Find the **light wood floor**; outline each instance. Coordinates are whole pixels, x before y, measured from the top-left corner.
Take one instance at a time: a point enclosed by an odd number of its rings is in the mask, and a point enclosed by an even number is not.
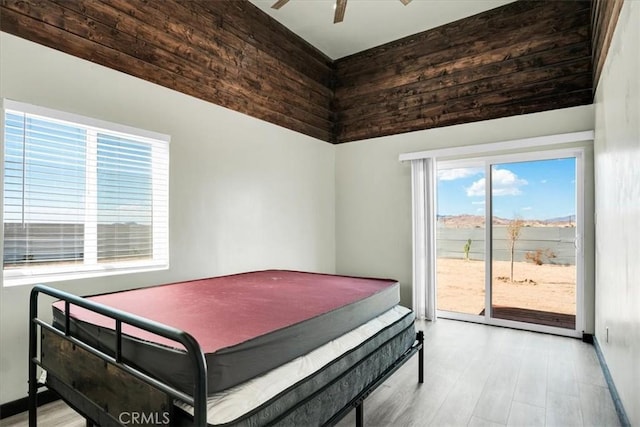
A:
[[[413,358],[365,401],[365,422],[368,427],[381,426],[562,426],[619,426],[619,421],[593,347],[573,339],[448,320],[439,320],[435,323],[420,322],[418,326],[425,331],[425,384],[417,385],[417,357]],[[60,401],[39,408],[39,427],[67,426],[84,426],[84,421]],[[26,426],[26,413],[0,421],[0,426]],[[347,427],[356,424],[353,410],[337,427]]]

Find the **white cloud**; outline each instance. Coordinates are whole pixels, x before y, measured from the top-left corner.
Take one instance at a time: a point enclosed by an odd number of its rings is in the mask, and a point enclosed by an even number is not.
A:
[[[448,169],[438,170],[438,179],[442,181],[450,181],[464,178],[476,175],[482,172],[484,170],[480,168],[457,168],[455,169]]]
[[[470,187],[466,188],[467,197],[468,196],[484,196],[485,194],[485,178],[481,178],[473,183]]]
[[[548,182],[546,179],[544,179],[540,181],[540,183],[545,184]]]
[[[531,207],[523,207],[522,210],[524,211],[528,211],[534,209]]]
[[[506,169],[494,169],[492,174],[493,192],[494,195],[516,195],[521,194],[520,187],[524,186],[529,183],[525,180],[517,177],[517,175]]]
[[[483,200],[479,201],[472,201],[472,205],[484,205],[485,203],[485,201]]]
[[[518,195],[522,193],[519,188],[528,184],[526,180],[520,178],[508,169],[494,169],[492,175],[492,192],[493,196]],[[473,183],[470,187],[466,188],[466,192],[468,197],[477,196],[485,196],[485,178],[481,178]]]

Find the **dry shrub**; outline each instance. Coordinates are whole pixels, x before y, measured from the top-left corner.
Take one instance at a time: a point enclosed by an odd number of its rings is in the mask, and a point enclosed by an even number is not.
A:
[[[526,260],[530,261],[537,265],[543,265],[545,261],[549,262],[553,259],[556,258],[556,254],[552,250],[548,248],[544,250],[540,249],[536,249],[535,251],[531,252],[526,252],[525,255]]]

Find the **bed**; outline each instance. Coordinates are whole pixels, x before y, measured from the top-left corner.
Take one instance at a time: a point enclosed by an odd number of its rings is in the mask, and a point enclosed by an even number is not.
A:
[[[35,427],[37,418],[37,389],[45,384],[87,419],[88,425],[185,425],[208,426],[333,425],[355,407],[357,425],[363,425],[363,400],[379,385],[414,354],[419,353],[419,383],[423,380],[423,334],[415,331],[413,311],[399,305],[399,284],[393,280],[364,278],[289,271],[268,270],[144,288],[87,297],[79,297],[45,286],[35,286],[31,293],[29,368],[30,425]],[[49,324],[38,317],[38,297],[42,293],[58,299],[53,305],[53,323]],[[38,365],[44,370],[40,380],[36,378]]]

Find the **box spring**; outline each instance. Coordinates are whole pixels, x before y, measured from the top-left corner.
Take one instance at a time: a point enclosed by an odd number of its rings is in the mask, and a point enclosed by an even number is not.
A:
[[[394,319],[363,341],[343,353],[315,371],[278,392],[265,402],[241,415],[232,415],[223,413],[228,410],[223,403],[231,403],[210,398],[208,408],[208,425],[214,427],[246,427],[272,425],[294,426],[311,425],[310,420],[319,425],[323,425],[361,392],[369,386],[386,370],[395,363],[415,343],[414,313],[410,310],[399,306],[391,310]],[[287,369],[294,371],[301,365],[310,363],[303,359],[297,366],[295,361],[271,373],[266,374],[264,378],[251,380],[245,394],[249,395],[269,383],[269,375],[286,375]],[[176,403],[177,425],[190,425],[192,409],[189,405]],[[390,311],[380,316],[390,318]],[[242,390],[231,390],[231,393],[242,393]],[[327,351],[321,348],[314,352]],[[231,407],[232,413],[238,409]]]

